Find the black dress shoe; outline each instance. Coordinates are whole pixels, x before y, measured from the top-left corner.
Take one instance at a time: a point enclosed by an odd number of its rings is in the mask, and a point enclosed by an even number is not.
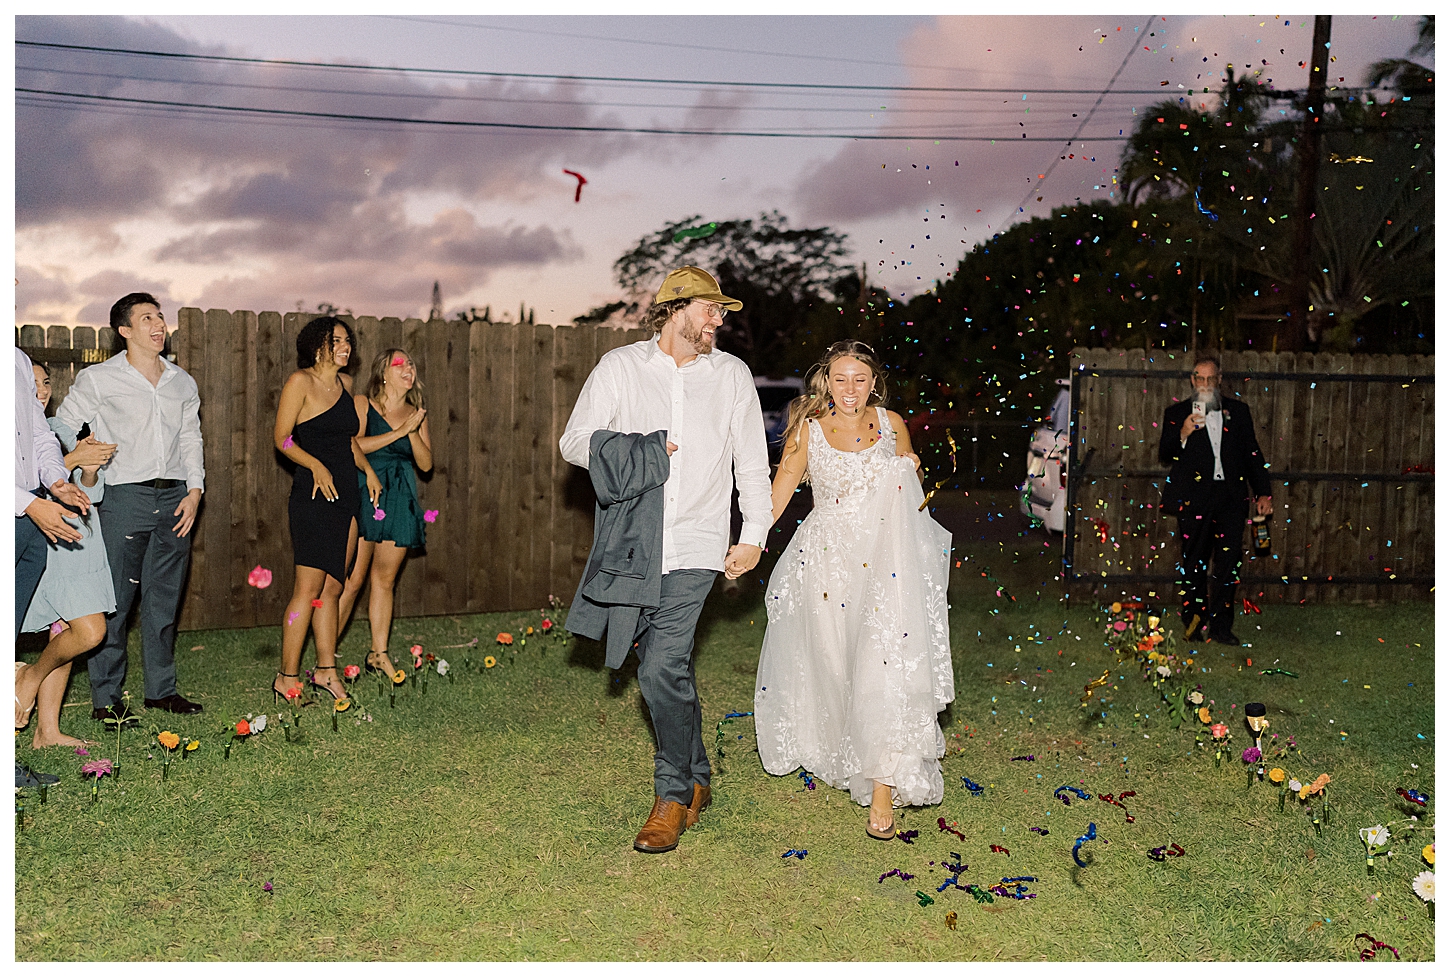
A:
[[[1222,631],[1224,632],[1210,633],[1209,638],[1210,642],[1231,646],[1240,646],[1241,642],[1239,638],[1230,631]]]
[[[177,694],[173,694],[160,699],[145,699],[144,703],[147,709],[153,708],[162,709],[177,714],[188,715],[200,713],[204,710],[201,704],[192,702]]]
[[[16,788],[27,787],[38,787],[44,784],[54,784],[59,782],[59,776],[36,772],[16,761],[15,767],[16,773],[15,782]]]
[[[120,720],[127,718],[136,718],[134,714],[130,714],[125,705],[113,705],[93,708],[92,713],[93,720],[102,721],[107,719]]]

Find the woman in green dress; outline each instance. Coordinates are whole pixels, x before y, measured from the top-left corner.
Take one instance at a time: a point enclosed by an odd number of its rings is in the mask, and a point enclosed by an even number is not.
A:
[[[370,584],[368,611],[372,647],[366,659],[367,667],[391,675],[395,667],[388,653],[396,578],[409,550],[425,546],[425,519],[417,494],[414,466],[427,473],[432,467],[431,443],[421,389],[412,357],[402,349],[387,349],[373,360],[365,393],[354,397],[358,417],[366,433],[357,440],[383,486],[377,506],[362,492],[357,558],[339,600],[339,641],[346,628],[358,596],[365,582]]]

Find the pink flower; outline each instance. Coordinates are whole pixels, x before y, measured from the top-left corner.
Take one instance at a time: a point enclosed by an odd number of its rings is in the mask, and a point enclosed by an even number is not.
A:
[[[439,510],[435,509],[427,510],[425,508],[424,517],[425,523],[435,523],[439,514]]]
[[[423,656],[423,649],[420,644],[416,644],[410,647],[410,653],[416,658]]]
[[[1228,727],[1224,724],[1220,723],[1216,723],[1209,727],[1214,739],[1222,739],[1228,732]]]
[[[1261,756],[1261,752],[1259,748],[1255,747],[1249,747],[1242,752],[1242,759],[1244,763],[1249,764],[1257,762]]]
[[[98,779],[103,776],[112,773],[112,760],[103,758],[91,761],[83,765],[82,770],[83,775],[93,775]]]
[[[1127,626],[1126,622],[1122,621],[1115,621],[1113,624],[1113,629],[1118,632],[1122,632],[1126,630]]]
[[[553,623],[550,619],[546,618],[542,620],[541,629],[544,631],[548,631],[553,627]]]
[[[376,521],[383,521],[386,517],[385,511],[379,507],[375,507],[373,518]]]
[[[89,752],[82,747],[75,747],[74,753],[79,756],[89,756]]]
[[[248,584],[259,589],[265,589],[272,583],[273,577],[272,571],[257,564],[249,573],[247,579]]]
[[[349,680],[354,679],[360,674],[361,670],[359,666],[355,665],[349,665],[344,668],[344,677]]]

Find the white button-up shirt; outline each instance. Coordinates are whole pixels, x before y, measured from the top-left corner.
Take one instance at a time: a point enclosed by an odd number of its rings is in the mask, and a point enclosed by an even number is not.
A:
[[[195,380],[184,370],[162,357],[163,374],[155,386],[128,361],[124,350],[103,362],[80,370],[55,416],[73,433],[88,422],[98,440],[119,446],[103,470],[108,484],[115,485],[163,478],[184,480],[188,489],[204,489],[203,444],[199,418],[199,392]]]
[[[743,520],[739,542],[763,547],[771,521],[769,465],[762,414],[751,371],[741,359],[717,349],[681,367],[658,347],[658,337],[606,352],[587,378],[559,443],[562,456],[572,464],[588,469],[590,439],[597,429],[646,434],[661,430],[679,447],[670,460],[670,474],[665,486],[662,571],[690,568],[723,570],[728,544],[732,464]]]
[[[68,478],[59,444],[49,426],[37,397],[32,361],[18,346],[16,352],[15,420],[16,431],[15,480],[16,485],[15,516],[20,518],[35,497],[31,491]]]
[[[1221,459],[1221,446],[1224,418],[1222,410],[1212,410],[1207,413],[1205,419],[1205,427],[1211,443],[1215,461],[1214,480],[1226,480]]]

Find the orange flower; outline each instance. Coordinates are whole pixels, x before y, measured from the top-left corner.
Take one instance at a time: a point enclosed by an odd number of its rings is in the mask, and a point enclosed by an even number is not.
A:
[[[1201,722],[1208,725],[1211,721],[1211,716],[1208,707],[1204,706],[1199,708],[1197,715]]]
[[[1321,775],[1307,788],[1310,794],[1321,793],[1331,780],[1330,776],[1326,773]]]
[[[392,676],[392,681],[394,685],[402,684],[406,679],[406,673],[401,669],[397,669]]]
[[[246,736],[251,734],[251,728],[249,724],[245,719],[236,723],[236,735],[241,736]]]
[[[1147,652],[1153,650],[1154,646],[1153,642],[1145,638],[1137,642],[1137,650]]]
[[[500,632],[496,638],[496,642],[501,645],[509,645],[513,644],[514,639],[512,634],[507,632]]]
[[[525,632],[526,635],[532,635],[534,632],[534,628],[531,626],[527,626]]]
[[[169,731],[163,731],[157,735],[158,741],[168,750],[176,748],[180,742],[180,737],[176,734]]]

